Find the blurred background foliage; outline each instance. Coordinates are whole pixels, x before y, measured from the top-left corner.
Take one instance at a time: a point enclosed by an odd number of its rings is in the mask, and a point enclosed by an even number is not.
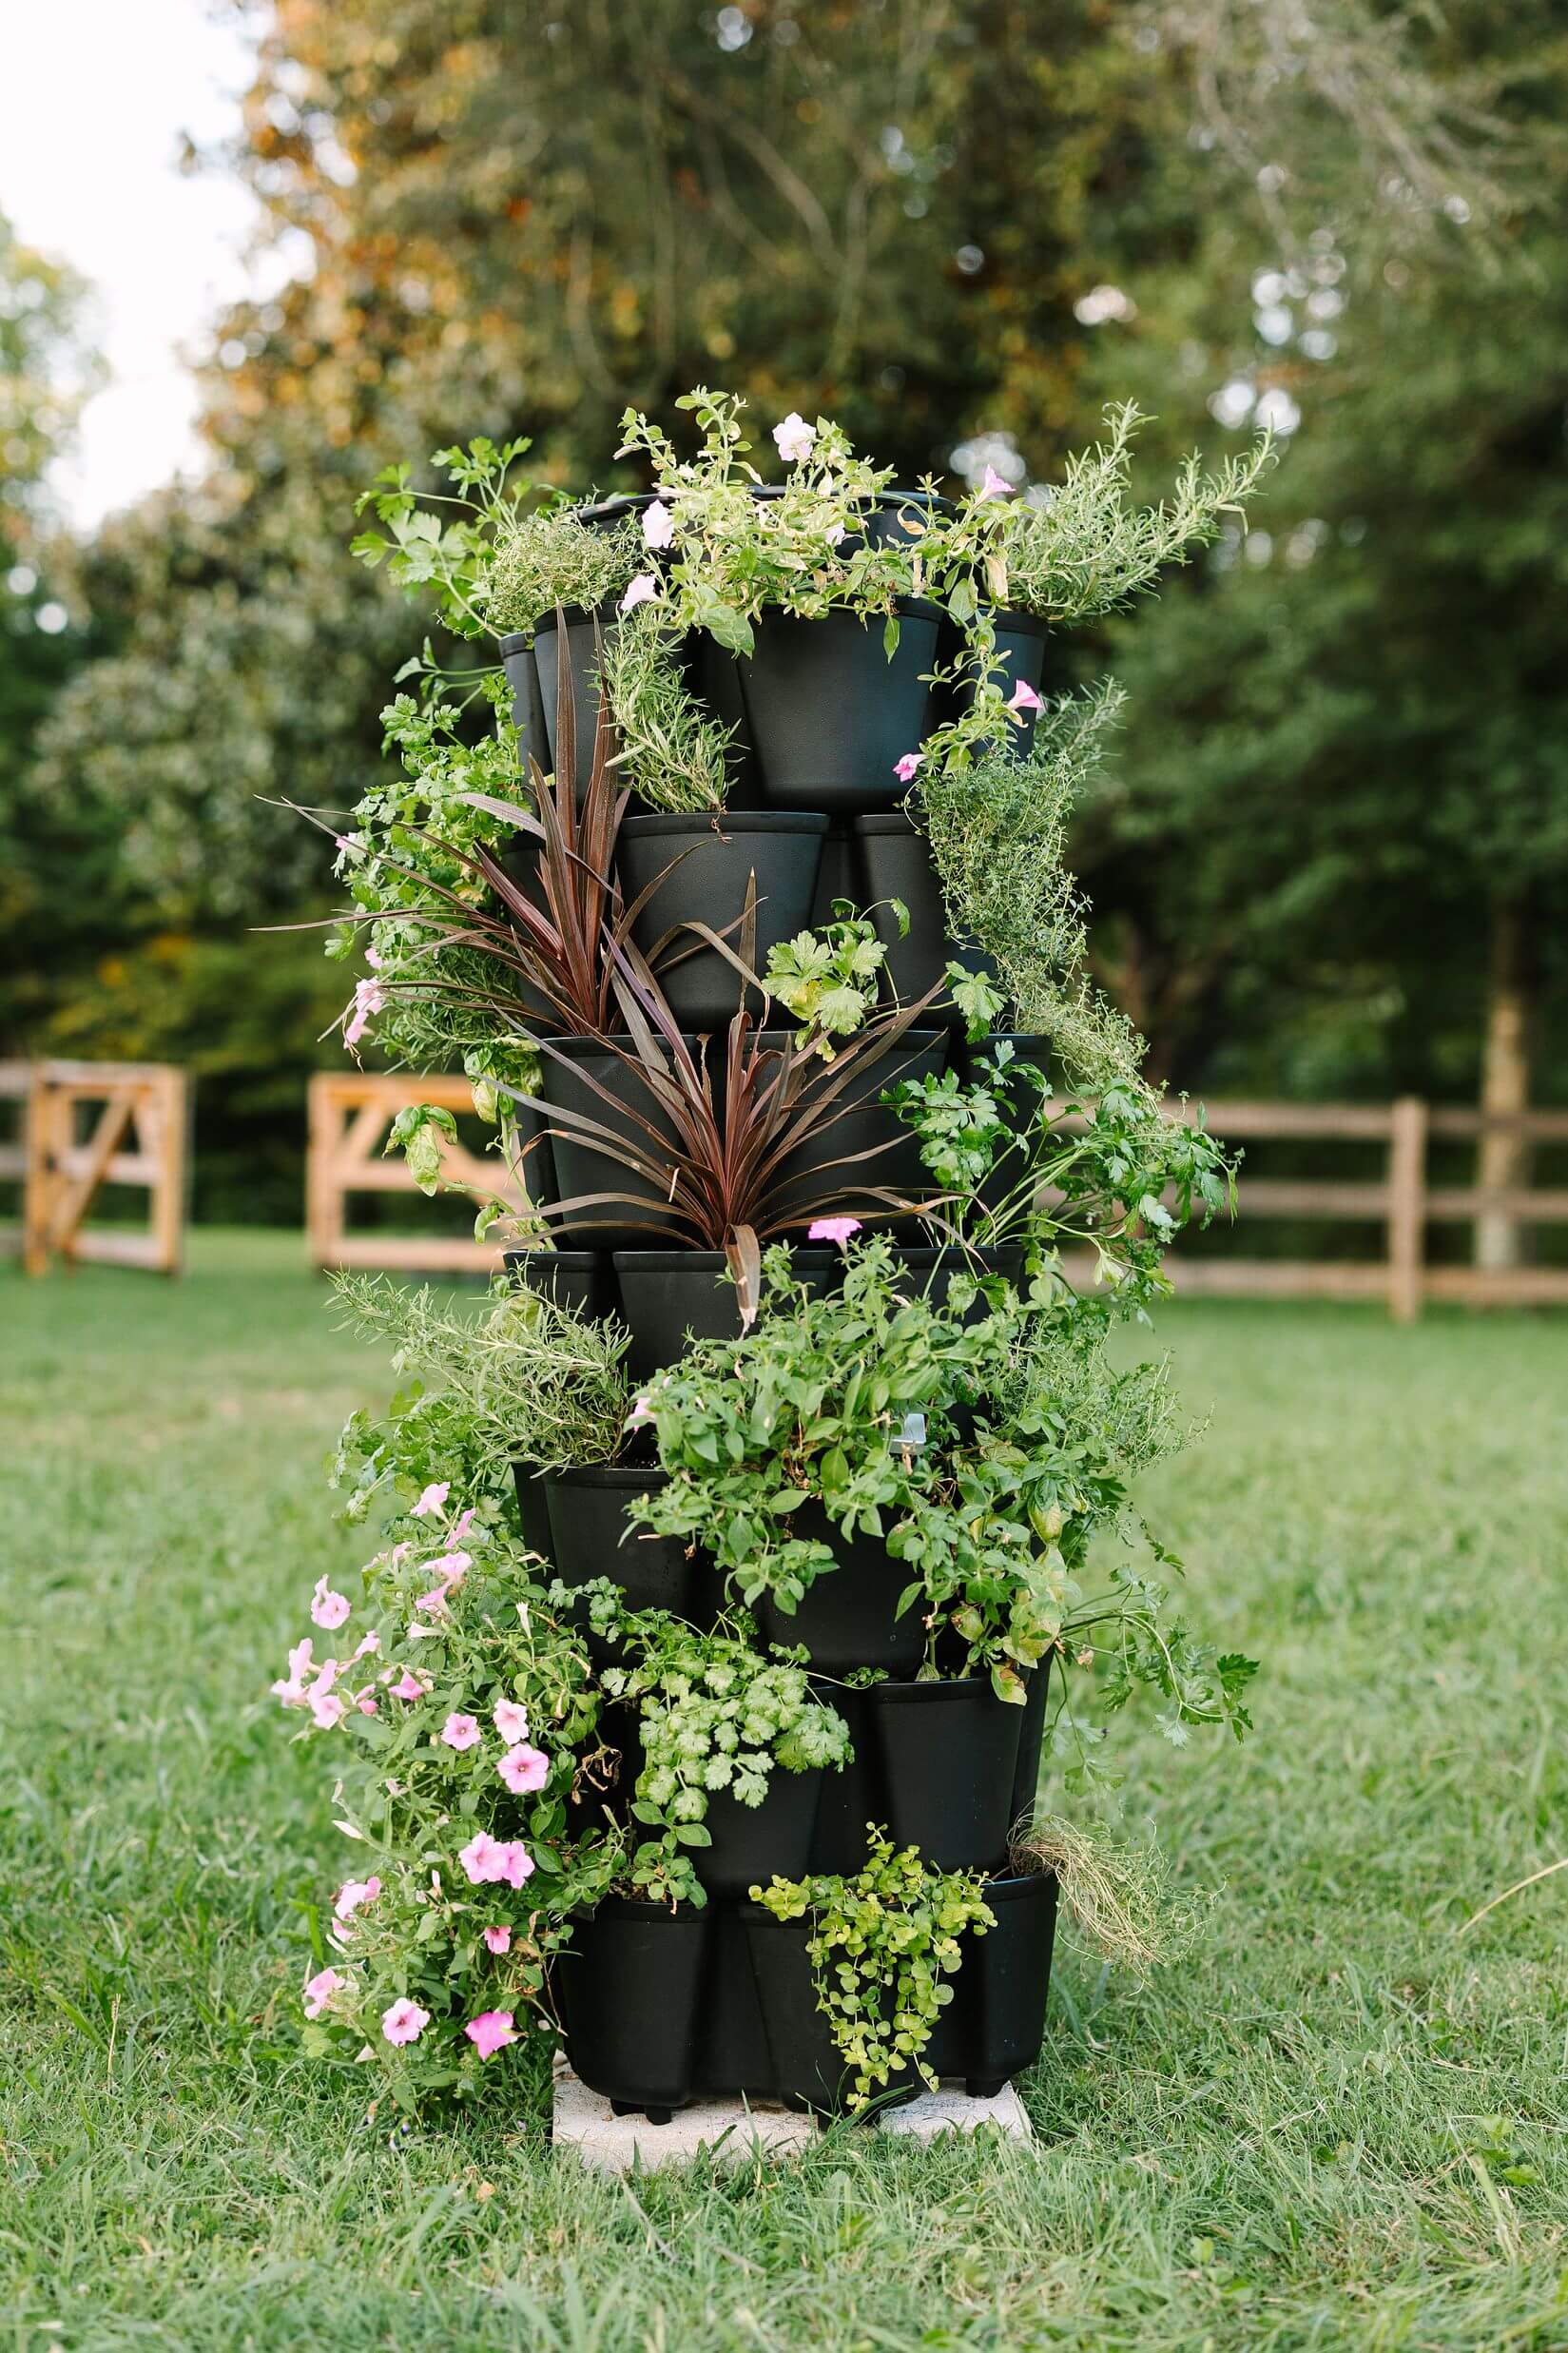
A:
[[[242,144],[198,166],[244,173],[296,267],[283,293],[219,320],[202,374],[211,470],[71,544],[47,538],[38,478],[89,378],[70,282],[0,234],[0,1033],[7,1048],[179,1060],[199,1076],[198,1214],[297,1217],[306,1069],[343,986],[313,934],[251,928],[325,914],[331,891],[318,838],[275,803],[350,807],[378,757],[377,713],[423,620],[346,556],[354,496],[381,463],[479,433],[532,432],[538,476],[583,489],[635,486],[606,460],[627,402],[662,415],[694,379],[735,385],[754,403],[758,434],[787,409],[828,413],[909,476],[997,465],[1015,481],[1047,483],[1113,397],[1152,409],[1148,479],[1190,445],[1216,452],[1265,418],[1281,429],[1285,457],[1250,524],[1131,618],[1057,649],[1062,682],[1113,667],[1132,691],[1127,724],[1078,835],[1100,976],[1150,1037],[1157,1073],[1196,1091],[1564,1099],[1546,1039],[1562,1013],[1568,830],[1568,681],[1560,617],[1568,576],[1567,27],[1554,0],[1472,0],[1450,14],[1361,0],[754,0],[725,8],[608,0],[231,0],[261,38]]]

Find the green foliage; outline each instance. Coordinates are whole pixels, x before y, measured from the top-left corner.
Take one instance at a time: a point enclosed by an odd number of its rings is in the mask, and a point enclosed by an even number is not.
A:
[[[608,1668],[600,1678],[607,1695],[635,1706],[643,1758],[630,1817],[649,1832],[629,1857],[631,1883],[700,1905],[707,1899],[690,1862],[690,1850],[711,1843],[706,1825],[711,1797],[724,1792],[750,1810],[765,1803],[773,1773],[841,1768],[853,1755],[845,1721],[822,1700],[800,1664],[762,1657],[745,1641],[722,1630],[703,1633],[656,1612],[620,1617],[615,1630],[636,1662],[629,1668]]]
[[[668,630],[667,616],[656,603],[644,603],[620,618],[605,636],[603,685],[613,712],[620,743],[616,773],[652,808],[692,812],[723,807],[727,783],[726,757],[731,731],[717,722],[687,687],[677,659],[678,636]]]
[[[636,568],[640,543],[634,522],[629,521],[602,531],[583,524],[569,509],[548,509],[517,520],[496,545],[484,608],[485,626],[496,635],[516,632],[532,634],[541,620],[558,605],[592,611],[625,588]]]
[[[914,2066],[934,2089],[937,2081],[921,2057],[943,2007],[953,1999],[949,1978],[962,1962],[961,1937],[982,1935],[997,1923],[983,1897],[983,1876],[976,1873],[937,1873],[913,1847],[896,1853],[886,1834],[870,1826],[867,1863],[854,1876],[815,1875],[796,1883],[775,1876],[768,1888],[750,1892],[778,1920],[811,1919],[807,1949],[816,1975],[818,2001],[853,2082],[846,2105],[858,2110],[906,2069]]]
[[[869,916],[857,913],[848,900],[834,900],[832,921],[771,946],[765,978],[768,992],[798,1023],[795,1043],[798,1051],[818,1053],[824,1061],[834,1060],[833,1040],[858,1032],[876,1007],[886,954]],[[901,936],[908,928],[907,911],[896,901],[893,908]]]
[[[326,1594],[348,1606],[338,1659],[314,1660],[315,1636],[290,1651],[288,1673],[272,1687],[283,1705],[307,1717],[299,1738],[329,1744],[338,1779],[338,1830],[354,1843],[351,1874],[316,1939],[301,2043],[308,2055],[376,2063],[394,2101],[410,2111],[431,2097],[472,2097],[487,2057],[463,2032],[468,2020],[503,2013],[507,2035],[553,2031],[544,1981],[549,1957],[569,1940],[571,1915],[612,1884],[619,1861],[613,1840],[575,1849],[568,1841],[568,1804],[582,1757],[594,1752],[599,1703],[578,1639],[552,1616],[528,1557],[494,1529],[471,1526],[454,1503],[435,1517],[406,1519],[407,1535],[361,1571],[362,1601]],[[397,2007],[413,2004],[411,2039],[398,2041]],[[505,1930],[504,1951],[484,1941]]]
[[[510,1510],[513,1461],[551,1469],[614,1460],[620,1450],[629,1394],[622,1367],[627,1336],[615,1326],[571,1315],[547,1294],[496,1282],[477,1315],[425,1287],[415,1291],[385,1276],[339,1274],[332,1282],[348,1326],[391,1351],[393,1369],[408,1378],[380,1420],[357,1411],[339,1440],[333,1485],[349,1488],[345,1516],[356,1523],[398,1495],[442,1479]]]
[[[524,513],[535,487],[524,476],[507,480],[514,464],[532,446],[525,437],[499,447],[484,437],[463,447],[436,451],[430,462],[453,489],[422,496],[413,488],[411,468],[404,462],[384,467],[356,503],[357,515],[372,508],[385,531],[364,530],[351,541],[350,554],[373,571],[385,562],[390,577],[409,594],[433,603],[443,625],[463,638],[523,624],[496,623],[490,611],[495,599],[500,550],[537,525],[547,527],[548,509],[533,516]],[[433,506],[457,510],[450,518],[431,512]]]

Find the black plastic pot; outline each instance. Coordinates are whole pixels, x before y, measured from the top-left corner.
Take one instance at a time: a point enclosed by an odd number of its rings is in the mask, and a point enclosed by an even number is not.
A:
[[[712,1844],[689,1852],[702,1887],[713,1897],[745,1897],[753,1884],[767,1885],[774,1874],[798,1880],[808,1869],[824,1773],[821,1767],[794,1773],[776,1765],[769,1778],[767,1795],[758,1808],[744,1807],[727,1789],[709,1796],[706,1823]]]
[[[502,666],[513,695],[513,719],[518,732],[521,779],[527,779],[531,758],[548,772],[550,766],[549,742],[532,636],[523,632],[511,632],[498,639]]]
[[[628,1519],[628,1505],[664,1486],[666,1475],[660,1468],[620,1464],[587,1466],[543,1475],[557,1573],[567,1585],[576,1587],[606,1577],[622,1587],[631,1609],[661,1608],[695,1622],[707,1600],[709,1623],[718,1598],[716,1581],[691,1558],[679,1539],[655,1535]]]
[[[930,687],[924,682],[936,659],[940,609],[919,599],[900,600],[900,639],[891,661],[884,654],[881,620],[863,622],[847,610],[806,620],[769,609],[756,622],[752,655],[734,656],[707,638],[700,643],[696,661],[702,691],[720,716],[739,722],[749,757],[751,785],[763,807],[845,813],[890,807],[901,793],[894,764],[916,749],[929,729]]]
[[[591,1915],[574,1921],[571,1943],[552,1964],[552,1986],[565,2024],[568,2058],[579,2080],[611,2102],[617,2113],[644,2110],[650,2123],[664,2123],[689,2097],[696,2069],[698,2035],[709,1931],[704,1913],[613,1896],[601,1902]]]
[[[650,1243],[669,1228],[664,1189],[585,1138],[557,1124],[551,1132],[557,1202],[606,1193],[624,1197],[601,1206],[572,1212],[554,1223],[575,1245],[610,1249]],[[604,1040],[563,1036],[541,1053],[540,1100],[548,1111],[569,1110],[627,1139],[640,1151],[654,1149],[643,1122],[651,1125],[669,1146],[675,1145],[675,1132],[640,1075]],[[633,1041],[626,1037],[615,1041],[629,1055]],[[685,1041],[694,1055],[698,1044],[694,1036]],[[608,1091],[610,1100],[596,1091],[593,1081]]]
[[[727,1277],[724,1253],[671,1250],[616,1252],[613,1262],[623,1315],[632,1336],[627,1369],[640,1382],[682,1357],[687,1340],[726,1339],[738,1336],[742,1329],[737,1292]],[[796,1278],[819,1295],[826,1292],[838,1274],[838,1254],[831,1249],[797,1248],[792,1254]]]
[[[1005,1862],[1023,1709],[998,1701],[987,1677],[957,1681],[881,1684],[869,1693],[871,1720],[882,1778],[886,1820],[896,1847],[917,1846],[929,1864],[940,1870],[991,1870]]]
[[[523,1541],[528,1549],[553,1566],[553,1545],[542,1475],[531,1466],[513,1460],[512,1466]]]
[[[632,494],[616,494],[582,506],[575,510],[576,520],[585,527],[600,531],[611,530],[632,515],[638,515],[654,502],[657,494],[651,491]]]
[[[1050,1678],[1051,1657],[1049,1653],[1030,1675],[1019,1732],[1018,1750],[1010,1806],[1010,1827],[1015,1829],[1033,1816],[1039,1783],[1045,1714]]]
[[[924,1654],[925,1631],[919,1603],[901,1616],[895,1615],[900,1595],[914,1581],[906,1565],[891,1556],[879,1538],[844,1534],[827,1517],[821,1504],[813,1498],[780,1524],[795,1536],[827,1542],[839,1565],[818,1577],[807,1588],[793,1615],[783,1611],[768,1594],[756,1606],[765,1642],[783,1644],[805,1644],[810,1664],[822,1673],[842,1676],[861,1667],[877,1667],[893,1676],[913,1676]]]
[[[995,963],[977,947],[950,936],[942,894],[928,838],[902,810],[858,817],[853,825],[860,867],[860,895],[886,952],[884,970],[891,992],[900,1003],[914,1001],[943,982],[947,962],[956,958],[968,968],[995,975]],[[929,1017],[946,1021],[961,1033],[961,1018],[950,1007]],[[908,915],[908,930],[900,936],[893,901],[900,902]]]
[[[504,1263],[510,1277],[519,1288],[527,1288],[548,1297],[563,1311],[587,1319],[600,1320],[615,1313],[616,1297],[610,1255],[593,1250],[561,1250],[542,1247],[505,1251]]]
[[[947,1060],[948,1040],[945,1030],[912,1027],[833,1103],[820,1126],[789,1154],[777,1177],[785,1214],[799,1202],[803,1220],[828,1214],[854,1214],[885,1224],[905,1223],[871,1195],[889,1192],[917,1203],[938,1190],[923,1167],[915,1137],[879,1099],[883,1091],[900,1082],[941,1074]],[[758,1033],[760,1044],[782,1052],[794,1033],[769,1030]]]
[[[617,625],[617,600],[611,597],[593,610],[572,605],[562,609],[564,634],[553,610],[541,619],[534,634],[533,654],[548,758],[541,754],[540,765],[552,774],[555,772],[557,699],[560,666],[564,658],[570,677],[574,717],[575,755],[574,791],[581,795],[591,768],[598,714],[598,633],[607,637]]]
[[[997,1924],[982,1935],[964,1935],[961,1964],[952,1980],[954,1999],[943,2011],[925,2052],[927,2062],[939,2076],[961,2077],[971,2097],[994,2097],[1013,2076],[1037,2060],[1043,2040],[1057,1904],[1057,1883],[1054,1872],[1000,1877],[988,1881],[982,1893]]]
[[[675,927],[699,921],[723,938],[733,953],[741,953],[740,922],[753,875],[757,893],[754,970],[765,973],[770,948],[790,939],[810,922],[828,818],[821,813],[777,811],[708,816],[660,813],[627,817],[617,839],[616,863],[628,904],[656,885],[633,926],[633,939],[646,955]],[[716,1033],[739,1008],[744,985],[732,963],[689,933],[669,943],[656,968],[667,998],[682,1027]],[[752,1011],[762,1002],[757,990],[746,991]]]
[[[1006,668],[997,673],[996,682],[1005,700],[1019,682],[1041,693],[1046,663],[1048,626],[1045,620],[1021,610],[1013,609],[993,613],[996,651]],[[1008,727],[1007,747],[1020,756],[1030,750],[1036,720],[1032,712]],[[944,626],[939,659],[943,667],[949,667],[962,651],[963,640],[957,625],[948,620]],[[944,690],[947,708],[955,716],[968,710],[973,703],[973,684],[965,680]]]
[[[772,2063],[765,2033],[750,1958],[745,1917],[752,1907],[728,1902],[709,1903],[710,1938],[697,2054],[697,2090],[733,2096],[738,2092],[755,2099],[772,2096]]]
[[[806,1919],[781,1922],[753,1906],[744,1915],[775,2092],[787,2107],[828,2114],[843,2114],[851,2082],[816,1997],[815,1974],[806,1947],[812,1927]],[[886,2090],[875,2096],[878,2109],[904,2105],[921,2087],[912,2067],[897,2072]]]
[[[912,1283],[928,1293],[934,1308],[944,1309],[953,1277],[959,1273],[979,1276],[1000,1275],[1018,1288],[1024,1280],[1024,1245],[1018,1244],[982,1250],[963,1250],[955,1245],[944,1248],[900,1248],[898,1256]],[[971,1307],[965,1321],[980,1321],[989,1311],[982,1297]]]

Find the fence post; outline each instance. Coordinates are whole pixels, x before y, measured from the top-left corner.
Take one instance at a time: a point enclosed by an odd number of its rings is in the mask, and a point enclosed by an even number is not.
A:
[[[1423,1099],[1405,1096],[1392,1104],[1387,1176],[1388,1209],[1387,1250],[1389,1272],[1388,1298],[1390,1316],[1397,1322],[1414,1322],[1421,1313],[1423,1293],[1427,1111]]]

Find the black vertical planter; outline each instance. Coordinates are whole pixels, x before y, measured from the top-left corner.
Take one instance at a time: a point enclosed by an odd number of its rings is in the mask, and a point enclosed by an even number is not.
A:
[[[995,963],[978,948],[949,936],[944,902],[928,837],[904,812],[895,811],[857,817],[853,826],[860,865],[861,895],[886,953],[884,969],[892,995],[900,1002],[912,1002],[942,983],[947,963],[955,958],[970,969],[996,975]],[[953,1008],[945,1008],[929,1017],[946,1021],[961,1034],[963,1021]],[[900,936],[893,900],[902,904],[908,916],[908,931]]]
[[[676,1132],[636,1069],[630,1037],[616,1040],[622,1053],[602,1040],[568,1037],[552,1040],[541,1053],[540,1102],[546,1114],[564,1108],[630,1140],[639,1150],[654,1150],[647,1126],[672,1148]],[[669,1224],[664,1189],[584,1138],[558,1124],[550,1131],[557,1202],[602,1193],[623,1197],[600,1206],[575,1211],[552,1224],[575,1246],[610,1249],[651,1244]],[[699,1041],[693,1036],[685,1041],[694,1056]]]
[[[550,1981],[565,2025],[568,2055],[573,2071],[588,2088],[610,2099],[618,2112],[643,2110],[652,2123],[663,2123],[690,2096],[697,2066],[697,2033],[709,1936],[708,1922],[702,1912],[613,1896],[573,1923],[571,1944],[552,1962]]]
[[[711,1624],[719,1596],[714,1573],[688,1555],[680,1538],[657,1536],[627,1516],[629,1506],[664,1485],[666,1474],[656,1468],[604,1464],[547,1473],[543,1480],[556,1570],[564,1583],[576,1588],[605,1577],[622,1587],[630,1610],[660,1608],[696,1623]]]
[[[727,1275],[725,1254],[691,1250],[616,1251],[612,1263],[622,1313],[631,1335],[627,1370],[640,1383],[683,1355],[687,1336],[696,1341],[737,1338],[742,1329],[738,1294]],[[834,1249],[799,1247],[791,1254],[795,1278],[819,1295],[826,1292],[837,1275],[839,1260]]]
[[[714,816],[659,813],[629,816],[621,826],[614,858],[629,906],[648,889],[651,893],[631,929],[644,955],[675,927],[699,922],[724,939],[733,954],[741,954],[740,924],[752,880],[756,890],[754,970],[764,974],[771,949],[795,936],[809,923],[828,820],[821,813],[774,811]],[[723,1029],[740,1007],[745,983],[726,956],[689,934],[669,943],[656,970],[668,1001],[682,1028],[712,1033]],[[745,990],[749,1010],[756,1014],[763,1001],[757,989]]]
[[[806,1945],[812,1930],[808,1919],[779,1921],[756,1907],[744,1915],[757,1995],[769,2055],[773,2089],[787,2107],[832,2115],[844,2112],[851,2081],[816,1998],[815,1976]],[[896,2071],[886,2090],[874,2095],[877,2108],[903,2105],[922,2088],[913,2067]]]
[[[1005,666],[995,681],[1005,700],[1019,682],[1041,693],[1046,666],[1048,625],[1044,619],[1016,608],[993,613],[996,651]],[[1032,712],[1008,728],[1008,746],[1019,756],[1025,756],[1032,747],[1036,721]],[[947,709],[956,716],[967,710],[973,704],[973,683],[965,679],[944,690]],[[944,627],[940,659],[944,667],[952,664],[963,651],[962,635],[950,619]]]
[[[498,640],[502,665],[513,697],[513,718],[518,733],[520,775],[526,781],[531,759],[548,773],[551,766],[550,746],[532,636],[525,632],[511,632]]]
[[[930,1866],[939,1870],[994,1870],[1004,1864],[1013,1818],[1012,1803],[1024,1709],[997,1700],[988,1678],[881,1684],[870,1693],[870,1711],[883,1787],[886,1821],[896,1847],[917,1846]]]
[[[617,1302],[610,1260],[607,1253],[590,1250],[561,1250],[542,1247],[505,1251],[504,1263],[513,1282],[548,1297],[563,1311],[587,1319],[602,1320],[615,1312]]]
[[[595,632],[607,637],[618,623],[617,600],[610,597],[592,610],[571,605],[546,614],[537,625],[533,642],[533,654],[547,757],[541,754],[540,765],[550,773],[555,773],[557,700],[561,665],[565,664],[570,680],[574,720],[575,769],[571,787],[580,798],[591,769],[598,716],[598,643]]]
[[[899,1618],[894,1614],[901,1591],[914,1581],[906,1565],[890,1555],[879,1538],[845,1534],[829,1521],[820,1502],[813,1498],[779,1525],[790,1534],[825,1541],[832,1546],[838,1565],[811,1583],[793,1615],[781,1610],[770,1594],[761,1598],[755,1608],[765,1643],[806,1646],[809,1663],[820,1672],[838,1677],[869,1665],[894,1676],[913,1676],[924,1657],[925,1632],[920,1602]]]
[[[793,1773],[775,1763],[768,1779],[767,1795],[756,1809],[742,1805],[728,1789],[709,1795],[706,1821],[712,1844],[689,1852],[699,1881],[711,1897],[745,1897],[755,1883],[765,1887],[775,1875],[797,1880],[808,1870],[825,1770],[820,1767]]]
[[[970,2096],[993,2098],[1010,2078],[1037,2060],[1043,2041],[1057,1906],[1057,1880],[1050,1871],[1022,1877],[1000,1877],[988,1881],[982,1893],[997,1923],[982,1935],[967,1933],[962,1941],[962,1961],[953,1980],[954,1998],[941,2013],[924,2056],[939,2076],[961,2077]]]
[[[946,1064],[949,1041],[944,1030],[912,1027],[838,1098],[814,1132],[789,1154],[778,1174],[779,1196],[785,1215],[798,1204],[802,1225],[825,1214],[852,1214],[882,1224],[910,1222],[909,1214],[895,1212],[873,1195],[890,1193],[915,1205],[939,1190],[923,1168],[916,1138],[879,1099],[897,1083],[940,1075]],[[757,1033],[761,1046],[782,1052],[794,1032],[767,1030]]]
[[[940,609],[909,597],[899,601],[900,641],[891,660],[885,657],[881,618],[864,622],[845,609],[810,620],[767,609],[755,623],[753,654],[734,656],[707,637],[698,645],[698,672],[704,696],[721,715],[737,717],[749,759],[749,789],[764,807],[848,813],[893,807],[901,790],[894,767],[904,754],[917,751],[930,726],[930,688],[924,681],[936,662]]]

